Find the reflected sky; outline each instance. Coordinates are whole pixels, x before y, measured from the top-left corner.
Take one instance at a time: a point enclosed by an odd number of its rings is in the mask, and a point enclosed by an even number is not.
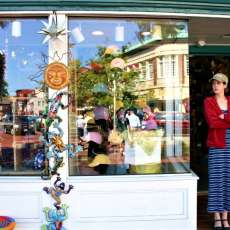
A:
[[[72,33],[71,33],[69,43],[73,45],[73,52],[76,58],[80,60],[82,65],[87,65],[90,59],[94,58],[97,53],[98,47],[102,46],[104,47],[115,46],[121,49],[124,47],[130,47],[134,46],[141,45],[149,41],[159,40],[157,33],[148,35],[143,35],[142,36],[143,32],[156,31],[156,25],[161,25],[163,29],[167,25],[173,25],[178,27],[177,34],[177,38],[188,38],[188,30],[186,21],[168,20],[145,20],[141,19],[137,20],[133,19],[109,19],[105,20],[85,19],[75,19],[71,18],[69,21],[69,30],[71,31],[75,28],[80,28],[82,34],[85,40],[79,43],[77,42]],[[124,28],[124,41],[116,41],[116,27],[123,26]],[[94,31],[99,31],[103,33],[103,35],[93,35]]]
[[[41,20],[45,21],[45,19],[17,19],[21,24],[21,36],[15,38],[12,33],[12,20],[4,20],[5,26],[2,28],[0,28],[0,51],[6,55],[6,67],[5,77],[8,83],[8,91],[11,95],[15,95],[15,91],[18,89],[29,89],[38,87],[38,85],[35,81],[31,81],[31,77],[35,75],[41,69],[39,66],[44,64],[41,57],[42,53],[47,55],[48,48],[47,44],[42,44],[44,37],[37,32],[43,27]],[[44,77],[42,74],[36,79],[40,80]]]
[[[69,31],[72,31],[74,28],[79,27],[84,37],[84,41],[79,44],[70,32],[69,35],[69,42],[72,47],[71,51],[73,57],[78,59],[81,61],[81,65],[87,65],[91,59],[95,58],[99,46],[107,47],[113,45],[114,45],[121,49],[122,47],[127,46],[131,47],[137,45],[141,45],[149,39],[154,39],[153,35],[149,36],[140,36],[141,32],[145,32],[150,30],[154,30],[154,26],[159,25],[177,25],[177,36],[183,38],[187,38],[188,34],[187,23],[184,21],[157,20],[113,19],[79,19],[69,18]],[[12,26],[13,20],[0,20],[0,22],[6,23],[4,27],[0,27],[0,52],[6,53],[6,67],[7,65],[5,76],[8,83],[8,90],[11,95],[15,95],[15,91],[18,89],[29,89],[39,87],[35,81],[31,81],[31,77],[33,77],[40,71],[36,80],[43,80],[43,71],[46,64],[42,58],[42,54],[48,55],[48,43],[42,44],[44,37],[45,36],[37,33],[44,27],[41,21],[48,21],[43,18],[38,18],[36,19],[17,19],[21,24],[21,36],[17,37],[12,36]],[[115,32],[118,25],[124,28],[124,40],[120,41],[116,41],[116,36]],[[102,32],[102,34],[96,36],[91,33],[96,31]]]

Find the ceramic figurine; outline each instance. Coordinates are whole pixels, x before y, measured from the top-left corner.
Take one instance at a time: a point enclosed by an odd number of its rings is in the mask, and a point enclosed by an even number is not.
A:
[[[49,224],[44,224],[41,229],[44,230],[67,230],[63,225],[63,221],[64,221],[68,218],[68,214],[67,212],[68,206],[64,204],[62,204],[59,209],[46,207],[43,210],[43,211],[45,214],[46,220],[48,223]]]
[[[72,184],[71,186],[70,184],[67,190],[65,190],[65,183],[63,182],[61,182],[61,178],[58,176],[55,181],[53,187],[44,187],[43,189],[46,193],[51,195],[52,197],[56,202],[55,201],[54,206],[57,208],[55,209],[60,209],[61,201],[61,195],[64,194],[68,194],[73,188]],[[60,182],[62,183],[57,183]]]
[[[60,92],[53,98],[49,100],[48,99],[49,107],[48,114],[46,123],[47,123],[48,128],[54,120],[57,119],[60,123],[62,120],[58,115],[59,108],[64,109],[68,108],[71,103],[71,101],[70,99],[67,105],[64,105],[62,102],[64,94],[65,95],[67,95],[69,100],[70,96],[71,95],[65,92]]]
[[[63,152],[67,150],[68,152],[68,156],[72,158],[75,157],[78,152],[82,151],[82,147],[80,146],[75,147],[75,145],[73,144],[69,144],[65,145],[62,139],[62,138],[64,134],[63,130],[60,127],[60,123],[55,122],[53,126],[58,131],[48,132],[48,139],[46,140],[43,135],[40,139],[45,145],[47,149],[47,153],[46,156],[49,162],[49,170],[51,175],[53,175],[57,174],[57,172],[58,168],[63,166],[63,155],[62,157]],[[48,172],[47,168],[44,169]],[[42,175],[44,174],[43,172]]]

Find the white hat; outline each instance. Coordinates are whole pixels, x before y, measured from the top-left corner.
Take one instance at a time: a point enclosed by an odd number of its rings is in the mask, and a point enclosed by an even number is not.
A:
[[[225,74],[221,73],[218,73],[214,75],[209,81],[210,82],[213,80],[217,80],[217,81],[226,83],[227,86],[228,82],[228,78]]]

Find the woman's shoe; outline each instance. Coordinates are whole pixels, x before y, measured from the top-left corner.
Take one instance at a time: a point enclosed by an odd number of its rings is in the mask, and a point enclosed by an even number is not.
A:
[[[224,223],[223,222],[225,221],[229,221],[226,219],[222,219],[222,226],[223,226],[222,229],[225,230],[230,230],[230,227],[224,227]]]
[[[215,225],[217,222],[221,222],[222,225],[222,223],[221,219],[216,219],[215,221],[214,219],[214,230],[221,230],[225,229],[221,227],[223,226],[215,226]],[[226,228],[225,230],[227,230]]]

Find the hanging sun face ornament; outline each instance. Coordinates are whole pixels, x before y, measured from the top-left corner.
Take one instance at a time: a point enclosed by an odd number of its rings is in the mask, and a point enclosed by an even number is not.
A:
[[[64,24],[65,23],[58,23],[57,16],[55,13],[53,16],[52,14],[50,21],[49,19],[49,23],[47,23],[43,21],[42,22],[45,27],[46,28],[41,29],[38,33],[46,35],[45,39],[43,40],[43,44],[47,42],[49,40],[55,39],[59,39],[62,40],[62,35],[64,35],[70,31],[66,31]]]
[[[68,68],[63,63],[57,62],[55,62],[48,65],[45,71],[44,78],[45,78],[45,82],[50,88],[58,90],[63,88],[67,86],[69,82],[69,77]]]

